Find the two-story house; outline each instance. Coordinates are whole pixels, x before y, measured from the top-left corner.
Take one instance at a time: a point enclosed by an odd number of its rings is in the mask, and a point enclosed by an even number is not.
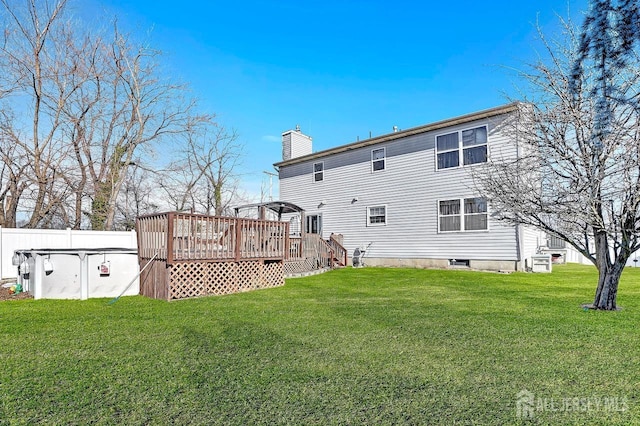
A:
[[[503,125],[509,115],[517,112],[518,103],[503,106],[339,146],[319,152],[312,152],[312,140],[298,129],[283,133],[283,160],[275,164],[279,172],[280,199],[297,204],[305,210],[304,223],[299,224],[307,233],[319,233],[326,239],[333,233],[344,235],[344,245],[350,254],[358,247],[368,247],[365,260],[368,265],[435,267],[466,267],[490,270],[523,270],[540,244],[541,234],[535,229],[507,224],[492,219],[490,200],[483,199],[474,188],[470,171],[494,155],[502,158],[518,155],[515,146],[509,141]],[[291,229],[296,228],[294,216]]]

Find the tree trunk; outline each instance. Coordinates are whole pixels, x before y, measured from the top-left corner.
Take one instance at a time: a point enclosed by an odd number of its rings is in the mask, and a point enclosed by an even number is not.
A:
[[[108,201],[110,197],[110,184],[107,182],[99,182],[96,186],[94,198],[91,207],[91,230],[107,230],[106,225],[108,205]]]
[[[610,250],[606,233],[604,232],[597,232],[595,236],[597,266],[599,273],[599,279],[594,301],[593,308],[603,310],[617,310],[616,300],[619,281],[627,259],[616,257],[615,261],[611,262]]]
[[[214,201],[215,215],[218,216],[222,216],[223,214],[222,191],[222,186],[219,180],[214,186]]]
[[[616,302],[618,286],[621,274],[625,264],[620,265],[616,261],[616,263],[603,270],[599,270],[599,280],[593,305],[593,309],[610,310],[616,310],[617,308]]]

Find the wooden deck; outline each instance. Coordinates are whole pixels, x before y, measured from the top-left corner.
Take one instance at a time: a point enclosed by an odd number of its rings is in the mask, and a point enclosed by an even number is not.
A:
[[[237,261],[253,259],[268,259],[283,260],[285,256],[288,236],[288,223],[282,222],[224,217],[219,217],[179,213],[163,213],[138,218],[138,223],[140,255],[144,258],[150,258],[155,254],[169,264],[189,260],[216,261]]]
[[[347,253],[338,240],[332,238],[326,241],[316,234],[307,234],[297,238],[289,237],[289,222],[226,217],[219,217],[185,213],[168,212],[138,217],[137,224],[139,262],[141,270],[150,262],[150,266],[140,276],[140,291],[142,295],[159,299],[170,300],[209,295],[218,295],[283,285],[285,276],[347,265]]]
[[[281,222],[169,212],[154,215],[142,216],[137,219],[137,228],[140,269],[150,262],[150,266],[141,276],[141,294],[150,297],[168,300],[215,294],[226,294],[255,289],[273,287],[285,284],[283,263],[287,253],[288,241],[288,223]]]

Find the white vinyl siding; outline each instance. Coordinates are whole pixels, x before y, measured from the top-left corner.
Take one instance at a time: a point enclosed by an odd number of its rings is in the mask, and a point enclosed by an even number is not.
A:
[[[396,140],[384,142],[386,168],[384,172],[372,173],[372,150],[383,144],[342,151],[324,157],[280,167],[279,199],[297,204],[311,214],[322,213],[323,237],[328,238],[331,233],[343,234],[345,247],[350,255],[355,248],[373,242],[367,254],[373,258],[406,259],[459,259],[482,260],[517,260],[517,249],[514,227],[487,217],[488,230],[468,232],[439,232],[438,202],[457,199],[462,213],[465,209],[459,200],[478,196],[470,188],[472,184],[470,172],[465,166],[441,172],[435,170],[436,154],[436,136],[484,126],[488,129],[489,152],[496,157],[513,158],[515,150],[509,143],[508,135],[500,133],[503,115],[403,137]],[[323,184],[309,185],[313,163],[323,160],[325,170],[330,170],[330,180],[341,183],[327,187],[328,180]],[[386,206],[386,226],[368,226],[367,207]],[[322,201],[327,203],[319,208]]]
[[[385,169],[386,165],[386,148],[380,148],[372,150],[371,155],[372,160],[371,161],[372,164],[371,167],[372,172],[380,171]]]
[[[488,135],[486,126],[481,126],[436,136],[436,149],[437,153],[436,162],[436,169],[439,170],[459,167],[461,165],[469,165],[487,162],[487,157]]]
[[[379,226],[387,224],[387,209],[385,205],[377,206],[367,207],[367,226]]]

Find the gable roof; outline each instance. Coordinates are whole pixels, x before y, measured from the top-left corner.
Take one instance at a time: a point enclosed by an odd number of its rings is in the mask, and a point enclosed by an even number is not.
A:
[[[519,102],[512,103],[453,118],[440,121],[372,138],[320,151],[314,153],[275,163],[275,167],[287,166],[311,160],[319,159],[334,154],[360,148],[409,136],[427,132],[451,126],[491,117],[515,111],[519,107]]]

